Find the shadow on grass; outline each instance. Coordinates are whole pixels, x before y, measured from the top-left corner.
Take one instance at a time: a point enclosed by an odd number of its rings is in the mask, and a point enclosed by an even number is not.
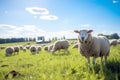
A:
[[[120,61],[116,61],[112,60],[114,61],[108,61],[105,68],[103,68],[104,73],[105,77],[105,80],[120,80]]]
[[[106,65],[106,66],[98,64],[95,64],[93,67],[95,73],[99,73],[99,72],[103,74],[105,79],[103,80],[120,80],[120,61],[116,61],[112,60],[114,61],[108,61]]]

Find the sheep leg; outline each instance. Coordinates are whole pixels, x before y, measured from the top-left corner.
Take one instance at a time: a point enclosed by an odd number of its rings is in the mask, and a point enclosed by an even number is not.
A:
[[[55,50],[52,50],[52,54],[54,54]]]
[[[59,48],[58,53],[60,56],[60,50]]]
[[[67,48],[66,48],[64,53],[68,53],[68,52]]]
[[[104,65],[106,65],[107,57],[105,54],[104,59]]]
[[[101,63],[102,65],[103,56],[101,56]]]
[[[95,64],[95,62],[96,58],[94,56],[93,59],[92,63]]]
[[[90,66],[90,57],[88,56],[87,58],[88,62],[88,66]]]

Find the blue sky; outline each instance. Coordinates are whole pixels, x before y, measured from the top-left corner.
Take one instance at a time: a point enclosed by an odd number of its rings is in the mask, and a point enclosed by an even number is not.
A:
[[[76,34],[72,31],[75,29],[79,29],[78,30],[85,28],[83,29],[92,29],[94,30],[93,35],[97,35],[98,33],[109,34],[116,32],[120,35],[120,0],[0,0],[0,38],[15,37],[32,37],[41,36],[52,37],[56,36],[60,37],[62,36],[66,36],[66,38],[76,38]]]

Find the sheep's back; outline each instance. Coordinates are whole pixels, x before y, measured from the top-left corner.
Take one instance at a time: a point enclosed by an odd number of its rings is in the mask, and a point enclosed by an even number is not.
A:
[[[14,48],[12,47],[7,47],[6,50],[6,54],[12,54],[14,52]]]
[[[110,49],[110,45],[109,41],[106,37],[102,36],[97,36],[99,37],[95,37],[95,41],[94,46],[95,44],[96,49],[99,53],[99,55],[104,55],[108,53]]]
[[[69,42],[67,41],[59,41],[55,42],[55,43],[53,47],[54,50],[61,49],[63,49],[68,48],[69,44]]]
[[[31,46],[30,49],[30,51],[36,51],[36,47],[35,46]]]

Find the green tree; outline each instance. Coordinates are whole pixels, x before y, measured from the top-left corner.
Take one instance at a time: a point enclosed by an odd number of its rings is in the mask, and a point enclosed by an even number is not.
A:
[[[110,37],[113,39],[119,39],[119,37],[117,33],[113,33],[113,35],[112,33]]]

